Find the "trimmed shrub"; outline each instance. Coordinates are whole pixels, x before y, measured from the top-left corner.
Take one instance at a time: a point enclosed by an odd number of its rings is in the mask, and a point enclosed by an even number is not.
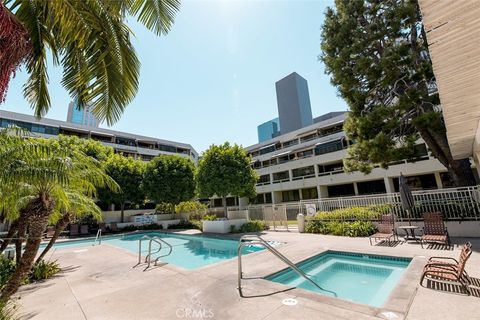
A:
[[[191,213],[200,211],[203,212],[207,209],[207,205],[204,204],[198,201],[183,201],[185,202],[181,202],[175,206],[175,212],[178,213]]]
[[[252,220],[244,224],[240,227],[238,231],[241,233],[256,232],[265,231],[263,230],[268,230],[268,226],[264,221],[260,220]]]
[[[313,219],[324,220],[377,220],[381,214],[389,213],[390,209],[390,205],[379,205],[377,206],[357,207],[353,207],[333,210],[328,212],[318,212]]]
[[[175,212],[175,207],[173,204],[167,203],[162,202],[162,203],[157,204],[155,208],[155,212],[158,214],[170,214]]]
[[[45,280],[53,276],[61,271],[61,269],[57,261],[48,261],[42,260],[38,263],[34,265],[30,274],[30,280],[33,281]]]
[[[163,226],[155,223],[152,224],[142,225],[139,226],[129,225],[122,228],[121,229],[122,232],[129,232],[139,230],[156,230],[163,229]]]
[[[215,221],[217,220],[217,216],[215,215],[204,215],[202,219],[204,221]]]
[[[195,229],[202,230],[201,223],[201,221],[181,221],[180,223],[173,225],[168,226],[168,229]]]
[[[313,233],[333,235],[339,236],[360,237],[366,237],[376,232],[376,228],[374,224],[370,221],[357,221],[351,222],[329,221],[311,220],[306,223],[305,232],[309,233]]]

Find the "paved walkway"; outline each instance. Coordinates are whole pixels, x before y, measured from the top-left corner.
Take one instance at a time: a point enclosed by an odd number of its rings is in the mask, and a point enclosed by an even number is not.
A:
[[[24,319],[119,319],[269,319],[388,319],[389,314],[394,319],[480,319],[480,294],[469,296],[437,291],[418,286],[419,275],[415,274],[409,279],[403,279],[413,290],[406,296],[399,296],[400,305],[410,298],[406,312],[383,313],[378,309],[322,296],[298,289],[281,292],[285,287],[263,280],[250,280],[244,282],[244,294],[251,297],[242,299],[236,290],[237,270],[237,259],[191,271],[186,271],[167,265],[142,272],[143,268],[132,268],[137,260],[137,256],[122,249],[105,244],[101,246],[63,249],[55,252],[52,259],[58,259],[64,271],[60,276],[42,283],[23,287],[19,295],[20,313]],[[285,242],[279,250],[295,262],[300,261],[327,249],[416,257],[416,261],[425,261],[428,256],[437,255],[458,257],[459,248],[455,245],[453,250],[422,249],[417,244],[399,244],[394,247],[370,246],[367,238],[352,238],[281,232],[265,232],[264,239]],[[245,276],[266,275],[285,267],[268,252],[259,252],[245,256]],[[480,278],[480,239],[469,239],[473,244],[474,251],[466,269],[472,277]],[[284,298],[294,298],[299,302],[294,307],[282,304]],[[454,244],[464,243],[465,239],[454,239]]]

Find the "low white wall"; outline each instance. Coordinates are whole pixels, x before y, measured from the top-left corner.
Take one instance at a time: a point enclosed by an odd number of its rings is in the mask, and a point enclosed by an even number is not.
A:
[[[121,211],[103,211],[102,214],[103,218],[103,222],[107,223],[116,222],[120,222],[121,220]],[[144,209],[142,210],[125,210],[124,213],[124,220],[126,221],[130,221],[129,218],[134,215],[139,214],[145,213],[146,214],[152,213],[155,211],[151,209]]]
[[[480,237],[480,221],[448,221],[444,223],[448,230],[450,237]],[[411,225],[419,226],[418,233],[420,234],[423,227],[423,222],[414,222],[412,221]],[[396,223],[396,227],[408,225],[408,222],[404,222],[400,223]],[[404,236],[405,232],[402,230],[397,230],[399,236]]]
[[[234,225],[236,229],[239,229],[243,224],[247,223],[247,219],[236,219],[232,220],[224,220],[208,221],[204,221],[202,222],[203,232],[210,233],[229,233],[230,231],[230,226]]]

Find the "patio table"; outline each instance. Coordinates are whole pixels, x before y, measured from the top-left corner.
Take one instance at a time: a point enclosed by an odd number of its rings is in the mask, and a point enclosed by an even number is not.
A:
[[[420,240],[420,238],[419,237],[415,235],[415,230],[419,229],[419,227],[417,226],[413,226],[409,225],[411,226],[399,226],[398,229],[400,229],[404,230],[406,235],[405,236],[404,238],[406,242],[413,240],[414,241],[419,242]]]

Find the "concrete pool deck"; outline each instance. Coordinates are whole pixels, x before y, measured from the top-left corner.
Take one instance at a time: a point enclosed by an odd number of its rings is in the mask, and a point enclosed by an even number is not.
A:
[[[293,289],[261,279],[243,281],[242,285],[245,298],[240,297],[237,290],[237,258],[195,270],[183,270],[171,265],[159,266],[144,272],[142,267],[132,268],[137,262],[138,256],[123,249],[107,245],[65,248],[54,252],[51,259],[57,259],[63,269],[62,274],[44,282],[21,287],[17,302],[21,319],[241,319],[390,319],[480,319],[480,288],[470,296],[425,288],[418,285],[419,278],[418,271],[429,256],[449,256],[457,258],[460,250],[458,245],[468,240],[472,242],[474,251],[465,269],[475,279],[480,279],[480,239],[453,239],[453,250],[445,250],[441,246],[425,249],[414,243],[402,243],[393,247],[379,246],[370,246],[368,238],[352,238],[270,231],[262,234],[263,239],[284,242],[277,249],[296,263],[326,250],[348,251],[397,256],[414,257],[415,270],[408,270],[383,309],[374,308],[327,297],[299,289]],[[263,251],[243,256],[245,277],[264,276],[285,268],[281,261],[272,256],[269,252]],[[291,307],[281,302],[288,298],[294,298],[298,303]]]

